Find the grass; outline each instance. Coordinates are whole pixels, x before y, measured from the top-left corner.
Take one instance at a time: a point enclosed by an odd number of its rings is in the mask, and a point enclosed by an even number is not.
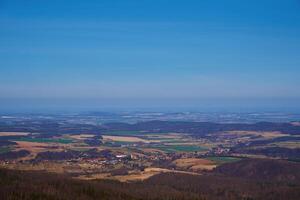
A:
[[[288,161],[295,162],[300,162],[300,159],[294,158],[296,159],[288,159]]]
[[[218,164],[222,164],[226,163],[235,162],[241,160],[241,158],[233,157],[219,156],[221,157],[207,157],[206,159],[216,162]]]
[[[17,141],[21,141],[32,142],[47,143],[57,143],[68,144],[73,142],[73,140],[72,139],[62,138],[55,139],[53,138],[22,138],[15,140]]]
[[[0,153],[6,153],[12,150],[11,149],[10,147],[9,147],[0,147]]]

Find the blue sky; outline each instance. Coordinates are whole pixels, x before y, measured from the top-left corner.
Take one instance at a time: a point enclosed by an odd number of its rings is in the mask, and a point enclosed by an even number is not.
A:
[[[172,107],[190,105],[196,107],[202,105],[225,107],[229,105],[237,105],[251,108],[256,106],[291,107],[299,108],[300,92],[300,0],[294,0],[225,0],[188,0],[184,1],[172,0],[100,0],[96,1],[60,0],[43,1],[35,0],[0,0],[0,108],[44,107],[67,106],[97,107],[106,106],[116,107],[140,105],[144,107],[173,105]]]

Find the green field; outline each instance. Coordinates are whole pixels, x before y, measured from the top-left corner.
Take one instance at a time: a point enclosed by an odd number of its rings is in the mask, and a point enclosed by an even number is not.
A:
[[[216,162],[218,164],[222,164],[226,163],[235,162],[241,160],[241,158],[233,157],[224,157],[220,156],[222,157],[207,157],[206,159]]]
[[[57,143],[68,144],[73,142],[73,140],[72,139],[60,138],[55,139],[57,138],[19,138],[21,139],[17,139],[16,141],[20,141],[33,142],[48,143]]]
[[[12,150],[11,149],[10,147],[9,147],[0,147],[0,153],[6,153]]]

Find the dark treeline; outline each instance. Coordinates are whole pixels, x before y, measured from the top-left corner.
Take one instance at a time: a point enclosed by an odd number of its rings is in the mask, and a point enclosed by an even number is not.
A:
[[[79,151],[70,150],[58,152],[47,151],[45,152],[39,152],[35,158],[34,157],[34,161],[49,160],[57,160],[55,161],[61,160],[65,160],[83,158],[97,158],[101,157],[106,158],[107,156],[110,152],[109,150],[103,150],[98,152],[97,149],[90,149],[88,150],[83,152]]]
[[[12,151],[1,153],[0,154],[0,160],[12,160],[24,157],[30,154],[30,152],[26,150],[21,150],[17,151]]]
[[[278,182],[292,184],[296,185],[300,185],[300,162],[292,162],[284,160],[266,159],[245,159],[238,162],[224,164],[218,167],[214,171],[214,173],[226,175],[230,177],[236,177],[254,180],[260,181],[271,182]]]
[[[0,124],[0,132],[3,131],[42,133],[44,137],[48,135],[50,136],[56,133],[65,134],[65,133],[72,134],[86,133],[87,132],[95,134],[100,134],[104,132],[117,130],[128,131],[162,132],[170,132],[189,133],[195,136],[205,136],[206,134],[219,132],[222,131],[231,131],[235,130],[254,131],[277,131],[289,134],[300,135],[300,126],[295,126],[289,123],[279,123],[263,122],[252,124],[224,124],[205,122],[182,122],[160,121],[156,121],[142,122],[134,124],[120,123],[110,123],[103,125],[78,124],[56,121],[48,121],[44,120],[37,123],[35,121],[31,121],[8,123]]]
[[[63,175],[49,174],[41,172],[26,172],[5,170],[1,169],[0,172],[0,199],[21,200],[97,200],[139,200],[143,199],[152,200],[156,199],[167,200],[174,200],[178,199],[187,200],[191,199],[199,200],[204,199],[197,194],[186,191],[180,191],[164,185],[157,185],[150,183],[122,183],[115,181],[87,181],[75,180]]]
[[[5,140],[0,140],[0,147],[11,145],[15,145],[16,143],[17,142],[13,142]]]
[[[242,148],[237,148],[232,150],[232,152],[244,153],[247,154],[264,155],[268,157],[289,158],[287,159],[300,159],[300,148],[290,149],[292,148],[276,147],[269,147],[265,148],[258,148],[254,149]]]
[[[300,199],[300,193],[299,174],[300,164],[286,161],[260,160],[246,160],[222,166],[211,173],[197,176],[195,175],[168,173],[164,173],[152,177],[142,182],[126,183],[105,180],[87,181],[75,180],[70,178],[66,175],[59,175],[40,172],[25,172],[6,170],[0,170],[0,199],[21,199],[28,200],[35,199],[52,200],[57,199],[64,200],[69,199],[88,200],[92,199],[117,200],[121,199],[126,200],[142,199],[149,200],[187,200],[191,199],[234,200],[238,200],[242,199],[247,200],[253,199],[262,200],[279,200]]]
[[[289,123],[279,123],[263,122],[252,124],[224,124],[205,122],[182,122],[160,121],[150,121],[148,122],[142,122],[134,124],[118,123],[114,123],[106,124],[105,128],[109,130],[134,130],[162,132],[170,132],[189,133],[195,135],[195,136],[200,135],[205,135],[210,133],[214,133],[222,131],[232,131],[236,130],[251,131],[279,131],[283,133],[292,134],[296,135],[300,134],[300,126],[294,126]]]
[[[15,121],[8,123],[4,123],[0,124],[0,132],[23,132],[38,133],[42,133],[44,138],[45,137],[50,137],[54,135],[57,135],[57,133],[64,134],[77,134],[89,132],[89,133],[98,134],[105,129],[102,128],[104,127],[93,125],[77,123],[79,124],[69,123],[68,123],[64,121],[53,120],[49,119],[51,120],[39,120]]]

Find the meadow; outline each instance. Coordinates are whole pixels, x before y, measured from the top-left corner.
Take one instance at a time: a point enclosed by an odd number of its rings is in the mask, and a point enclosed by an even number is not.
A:
[[[34,142],[41,143],[55,143],[68,144],[73,142],[73,140],[72,139],[62,138],[19,138],[21,139],[16,139],[16,141]]]

